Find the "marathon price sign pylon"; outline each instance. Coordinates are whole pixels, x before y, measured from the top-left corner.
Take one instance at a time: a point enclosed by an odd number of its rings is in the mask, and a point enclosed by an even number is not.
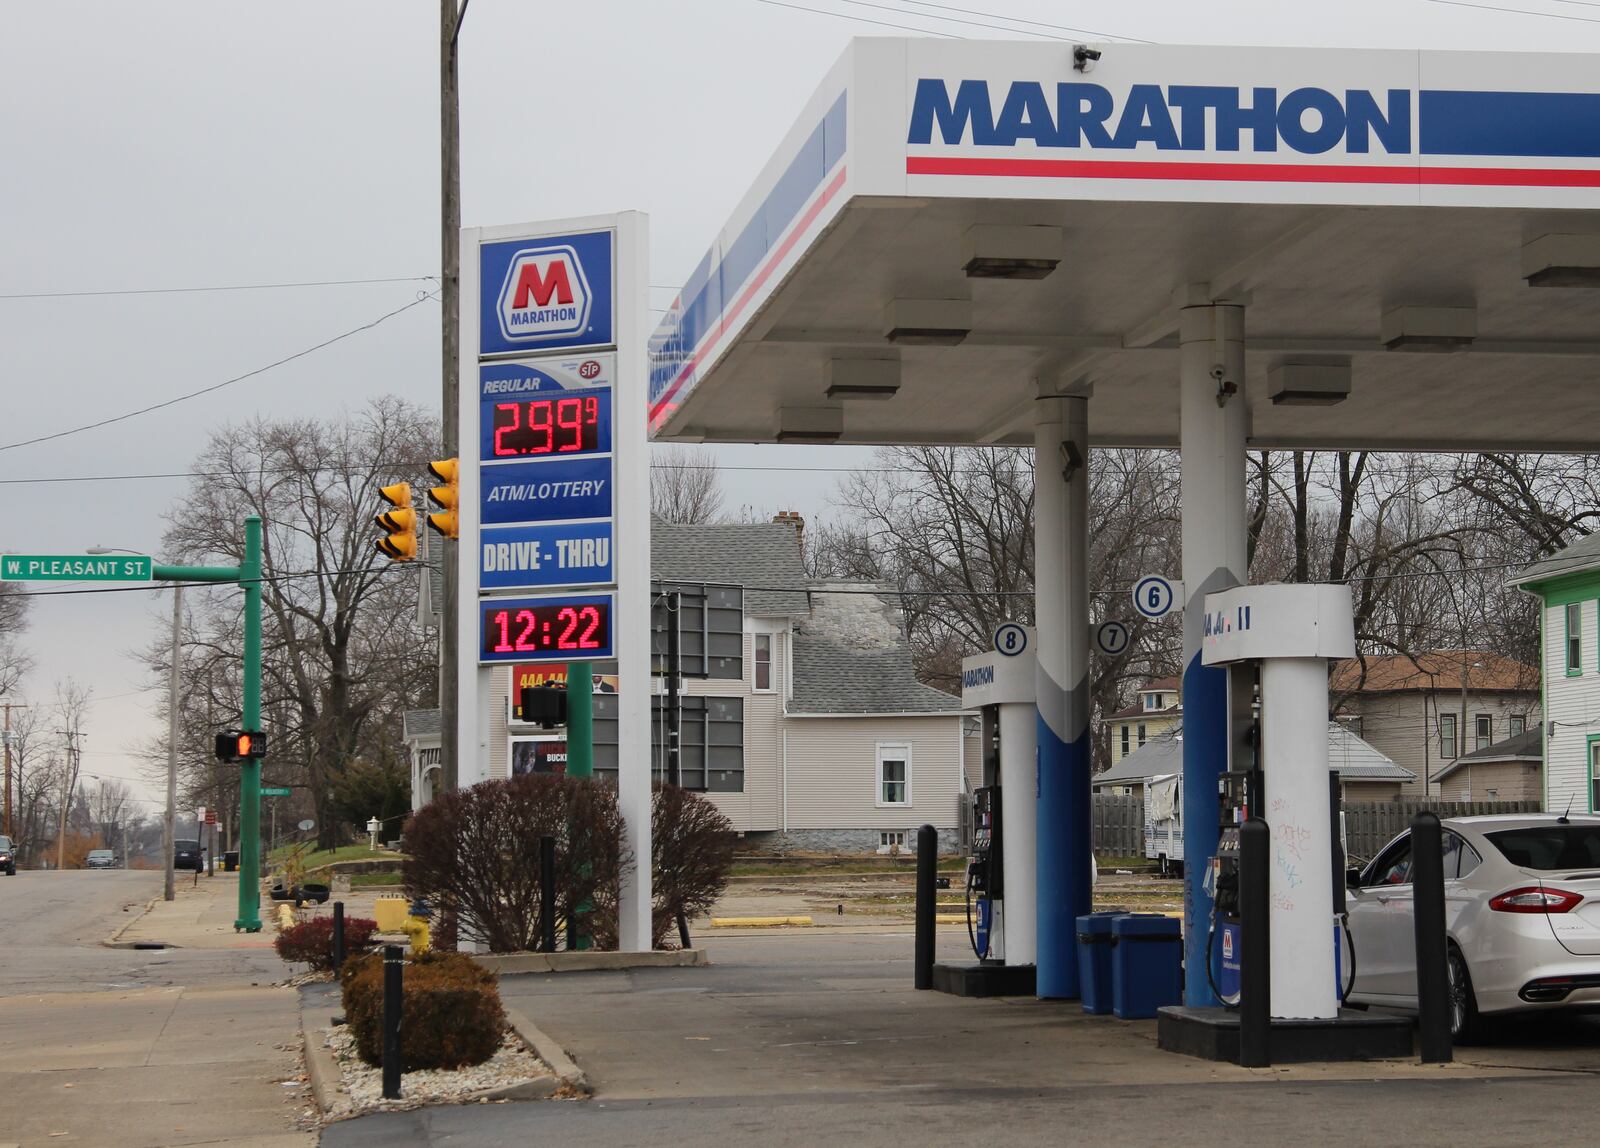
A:
[[[649,516],[645,330],[648,319],[648,220],[640,212],[462,231],[460,270],[461,345],[460,384],[458,727],[461,781],[465,786],[490,777],[496,728],[494,684],[515,665],[614,659],[618,667],[619,802],[631,856],[650,858]],[[652,888],[647,864],[623,875],[619,945],[625,951],[649,950]]]

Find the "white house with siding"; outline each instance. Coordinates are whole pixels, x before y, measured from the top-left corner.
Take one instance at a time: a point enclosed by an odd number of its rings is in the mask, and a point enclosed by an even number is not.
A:
[[[942,849],[954,850],[959,842],[969,732],[958,699],[916,681],[900,612],[883,588],[868,583],[809,580],[802,564],[798,515],[766,523],[684,525],[656,521],[652,527],[652,577],[665,583],[708,583],[743,587],[744,606],[741,676],[683,679],[680,753],[683,784],[706,794],[733,821],[746,849],[829,852],[883,852],[914,847],[916,828],[925,822],[939,829]],[[550,734],[511,721],[511,668],[496,669],[491,731],[491,776],[509,776],[516,743]],[[426,751],[437,744],[437,710],[406,715],[407,741],[412,745],[414,805],[429,798]],[[614,696],[595,697],[596,776],[615,773]],[[664,773],[664,719],[658,682],[654,767]]]
[[[1589,534],[1549,558],[1531,564],[1509,580],[1509,584],[1537,598],[1541,604],[1541,657],[1543,676],[1543,798],[1546,811],[1600,812],[1600,615],[1600,534]]]

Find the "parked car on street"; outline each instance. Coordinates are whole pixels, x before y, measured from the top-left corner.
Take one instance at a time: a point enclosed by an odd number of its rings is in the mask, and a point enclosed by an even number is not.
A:
[[[1553,1009],[1600,1010],[1600,817],[1587,815],[1525,814],[1445,819],[1443,825],[1448,980],[1453,1036],[1468,1041],[1481,1029],[1482,1017]],[[1355,955],[1351,1003],[1417,1009],[1411,842],[1409,830],[1390,842],[1352,883],[1349,899],[1350,937]]]
[[[16,873],[16,855],[14,846],[10,838],[0,834],[0,872],[13,877]]]
[[[199,872],[203,870],[204,864],[204,858],[202,846],[198,840],[186,839],[177,839],[174,844],[175,853],[174,858],[174,867],[181,870],[185,869]]]
[[[110,869],[117,867],[117,861],[114,851],[109,849],[96,849],[89,852],[86,859],[86,869]]]

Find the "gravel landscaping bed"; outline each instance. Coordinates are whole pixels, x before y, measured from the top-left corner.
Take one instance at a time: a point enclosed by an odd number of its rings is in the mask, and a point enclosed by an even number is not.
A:
[[[340,1070],[342,1079],[338,1107],[326,1115],[335,1120],[372,1111],[397,1111],[433,1104],[485,1102],[503,1098],[500,1093],[539,1082],[557,1083],[549,1067],[529,1049],[516,1034],[508,1029],[495,1056],[478,1065],[452,1070],[422,1070],[403,1074],[400,1100],[383,1100],[381,1069],[364,1064],[356,1050],[354,1037],[345,1025],[322,1030],[324,1040]]]

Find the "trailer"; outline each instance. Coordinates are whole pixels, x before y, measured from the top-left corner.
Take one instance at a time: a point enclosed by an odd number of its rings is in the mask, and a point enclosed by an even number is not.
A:
[[[1144,786],[1144,838],[1146,859],[1158,861],[1163,876],[1174,876],[1182,873],[1184,853],[1183,836],[1182,773],[1153,775]]]

